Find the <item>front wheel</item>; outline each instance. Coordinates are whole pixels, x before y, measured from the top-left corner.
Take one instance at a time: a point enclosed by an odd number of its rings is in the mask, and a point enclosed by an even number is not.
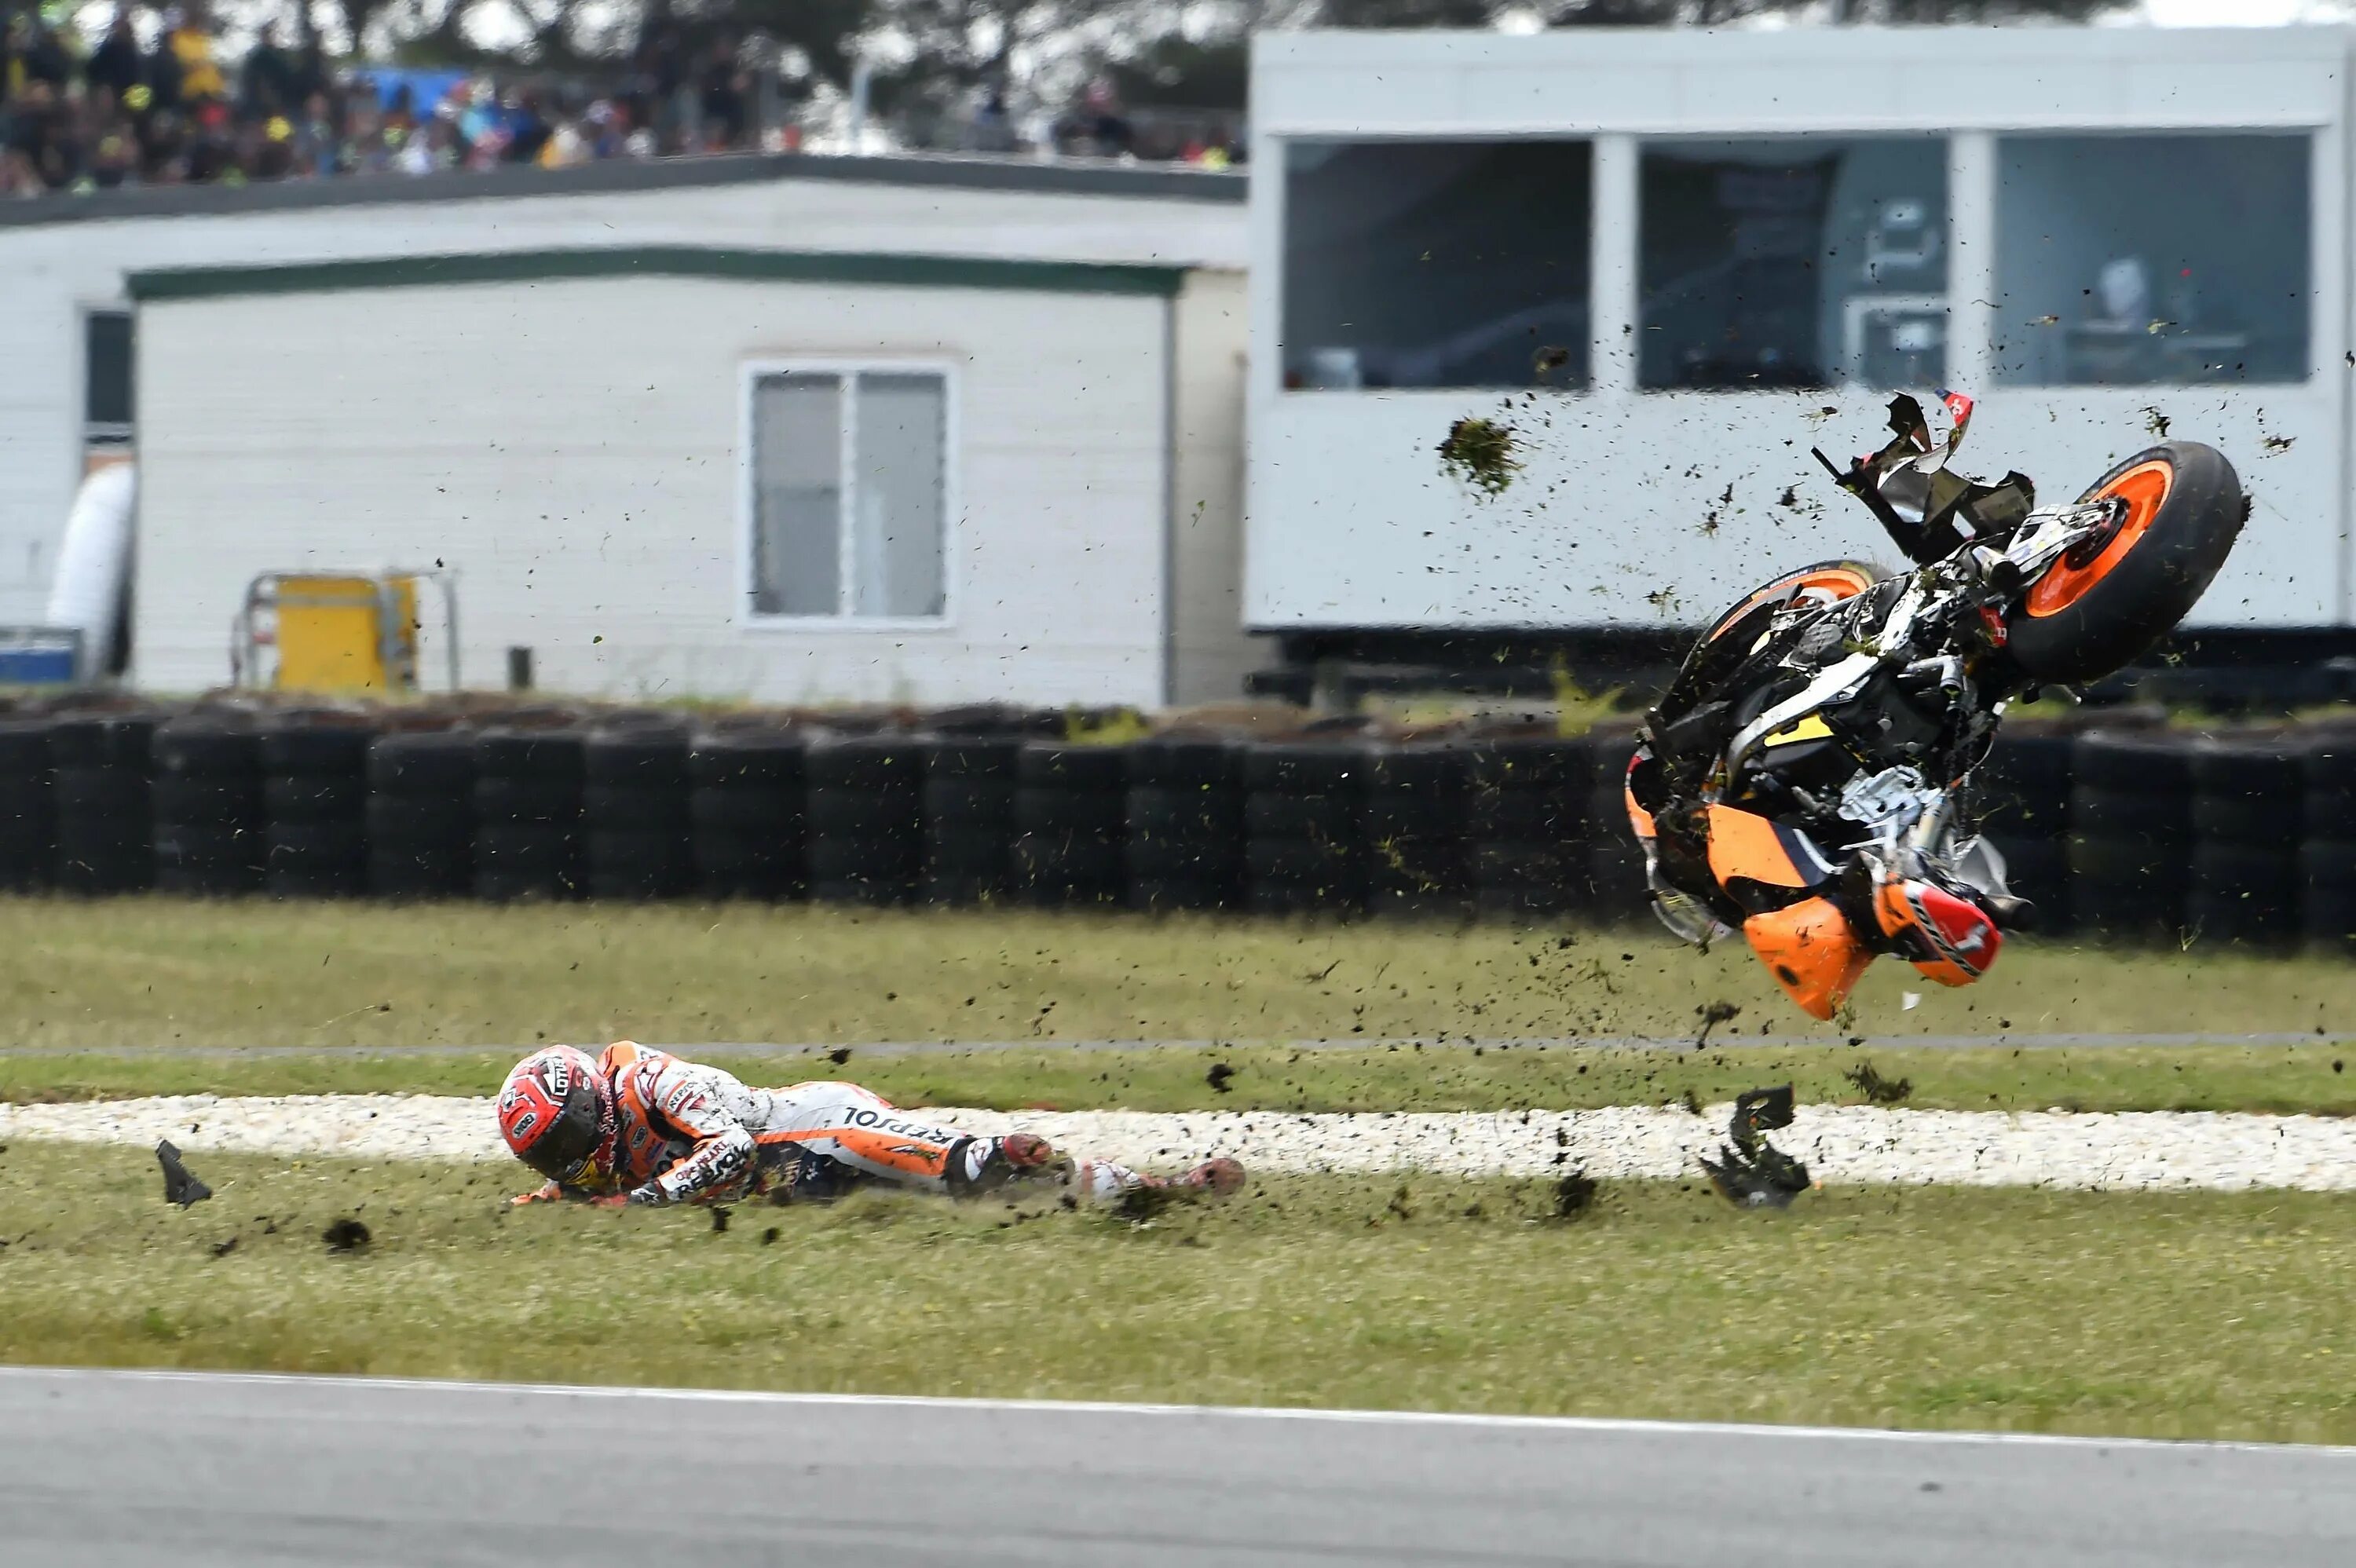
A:
[[[2223,564],[2242,528],[2246,510],[2237,473],[2220,452],[2204,444],[2174,441],[2143,452],[2115,467],[2081,497],[2081,504],[2115,496],[2126,504],[2117,526],[2062,555],[2034,581],[2008,622],[2008,651],[2022,669],[2037,681],[2084,682],[2109,675],[2144,653],[2188,613]]]

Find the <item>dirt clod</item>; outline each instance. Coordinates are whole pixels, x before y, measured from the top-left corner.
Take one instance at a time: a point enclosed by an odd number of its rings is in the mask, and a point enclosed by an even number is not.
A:
[[[1910,1078],[1890,1079],[1879,1073],[1867,1060],[1847,1070],[1843,1076],[1871,1104],[1884,1105],[1901,1104],[1911,1095],[1912,1086]]]
[[[1516,439],[1514,428],[1479,416],[1468,416],[1456,420],[1438,449],[1444,469],[1494,498],[1508,489],[1524,464],[1514,455]]]
[[[1556,1217],[1568,1220],[1579,1217],[1591,1210],[1600,1193],[1600,1183],[1582,1169],[1573,1169],[1557,1179],[1552,1186],[1553,1212]]]
[[[367,1248],[371,1243],[371,1234],[366,1224],[355,1218],[346,1217],[332,1221],[323,1232],[322,1239],[330,1251],[339,1253],[354,1253]]]
[[[838,1066],[843,1065],[851,1060],[852,1052],[850,1047],[839,1047],[827,1051],[827,1058],[830,1062]]]
[[[713,1234],[724,1233],[727,1230],[731,1214],[731,1211],[726,1207],[715,1204],[710,1207],[711,1229]]]
[[[1219,1061],[1213,1064],[1205,1074],[1205,1082],[1214,1091],[1223,1093],[1231,1092],[1230,1086],[1237,1071],[1226,1061]]]

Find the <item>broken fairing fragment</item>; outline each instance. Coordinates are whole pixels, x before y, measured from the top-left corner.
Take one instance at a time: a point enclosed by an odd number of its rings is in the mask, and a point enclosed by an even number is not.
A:
[[[1699,1161],[1718,1191],[1730,1201],[1746,1208],[1788,1208],[1795,1197],[1814,1185],[1805,1165],[1767,1143],[1764,1133],[1790,1125],[1794,1115],[1794,1092],[1792,1084],[1746,1091],[1738,1097],[1730,1127],[1730,1143],[1720,1147],[1719,1161],[1702,1156]]]

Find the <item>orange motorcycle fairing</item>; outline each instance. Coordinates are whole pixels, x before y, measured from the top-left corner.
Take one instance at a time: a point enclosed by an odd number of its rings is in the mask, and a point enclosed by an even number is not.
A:
[[[1818,895],[1745,920],[1742,931],[1751,946],[1794,1003],[1817,1020],[1828,1020],[1846,999],[1875,955],[1860,942],[1846,917],[1830,900]]]
[[[1739,879],[1770,887],[1798,890],[1814,887],[1829,879],[1835,871],[1802,833],[1759,815],[1719,804],[1707,806],[1708,854],[1711,873],[1721,886],[1730,888]]]

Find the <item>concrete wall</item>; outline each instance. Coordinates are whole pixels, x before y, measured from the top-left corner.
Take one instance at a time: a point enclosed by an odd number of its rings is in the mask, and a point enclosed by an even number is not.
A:
[[[756,249],[1241,267],[1246,240],[1238,179],[1199,176],[1199,193],[1180,176],[1051,179],[1063,171],[958,165],[931,170],[900,159],[870,177],[816,160],[759,159],[734,172],[711,165],[608,165],[550,175],[464,176],[214,192],[146,192],[12,207],[0,219],[0,621],[36,620],[46,599],[56,539],[82,473],[82,310],[123,305],[123,278],[130,270],[281,263],[589,246],[700,245]],[[259,318],[252,345],[266,350],[277,329]]]
[[[150,689],[203,688],[226,679],[229,622],[251,577],[265,571],[421,565],[440,560],[457,569],[466,678],[496,686],[508,645],[532,646],[543,687],[621,695],[707,695],[776,701],[866,699],[1160,702],[1165,692],[1163,586],[1166,560],[1169,300],[1152,295],[639,277],[163,299],[142,304],[139,354],[142,483],[134,677]],[[753,360],[827,357],[952,366],[951,597],[944,624],[917,629],[751,623],[743,613],[738,439],[741,368]]]
[[[2356,572],[2351,572],[2350,292],[2350,34],[2346,29],[1790,29],[1784,31],[1262,36],[1255,52],[1253,234],[1247,620],[1258,628],[1687,625],[1706,618],[1777,565],[1876,549],[1881,535],[1808,458],[1812,443],[1844,459],[1880,443],[1883,394],[1844,386],[1802,391],[1640,391],[1639,164],[1645,145],[1682,138],[1850,136],[1933,132],[1944,139],[1948,174],[1947,383],[1983,398],[1961,468],[1992,476],[2017,466],[2064,496],[2150,441],[2156,409],[2180,437],[2218,444],[2238,466],[2256,505],[2252,525],[2192,622],[2233,627],[2356,624]],[[2011,135],[2186,130],[2269,130],[2309,138],[2307,375],[2297,384],[2061,388],[1997,384],[1997,353],[2029,303],[2000,293],[1995,258],[2005,208],[2001,149]],[[1593,144],[1589,388],[1583,390],[1287,390],[1281,381],[1287,190],[1278,177],[1289,143],[1365,139],[1580,137]],[[1505,496],[1489,500],[1443,473],[1434,451],[1454,421],[1470,414],[1512,424],[1528,466]]]

